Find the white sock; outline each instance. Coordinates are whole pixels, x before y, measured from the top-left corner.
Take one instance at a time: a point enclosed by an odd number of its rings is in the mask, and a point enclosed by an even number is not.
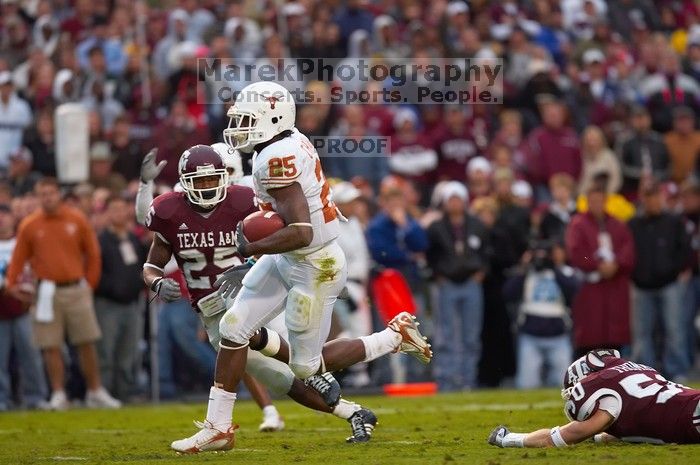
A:
[[[355,412],[361,409],[360,405],[353,402],[347,401],[345,399],[341,399],[334,409],[332,414],[342,419],[348,420]]]
[[[364,362],[368,362],[376,359],[382,356],[392,352],[398,348],[401,342],[401,335],[388,327],[382,331],[374,333],[368,336],[359,337],[365,347],[365,357]]]
[[[234,405],[236,398],[236,393],[229,392],[217,387],[211,386],[206,419],[213,427],[222,432],[228,431],[232,424],[232,414]]]
[[[262,410],[263,416],[264,418],[271,417],[278,417],[279,413],[274,405],[267,405],[269,406],[265,406]]]
[[[502,443],[503,447],[515,447],[520,448],[524,447],[524,440],[527,434],[523,433],[507,433],[503,438]]]

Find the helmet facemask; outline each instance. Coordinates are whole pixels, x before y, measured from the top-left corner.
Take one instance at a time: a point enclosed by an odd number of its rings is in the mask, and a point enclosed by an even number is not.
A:
[[[228,171],[224,168],[215,168],[210,165],[206,165],[197,168],[196,172],[182,174],[180,177],[180,182],[185,193],[188,199],[191,203],[204,208],[210,209],[217,205],[225,199],[227,194],[228,178]],[[200,180],[204,181],[208,178],[214,177],[218,177],[218,181],[215,187],[195,187],[196,181]]]
[[[229,125],[223,132],[223,136],[226,143],[235,150],[241,150],[247,152],[251,151],[255,145],[266,141],[266,135],[264,131],[257,130],[259,118],[253,113],[231,108],[230,114]]]

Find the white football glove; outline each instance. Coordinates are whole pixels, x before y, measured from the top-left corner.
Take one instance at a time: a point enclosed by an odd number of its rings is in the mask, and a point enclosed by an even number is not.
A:
[[[169,278],[163,278],[156,280],[151,289],[164,301],[168,303],[173,302],[180,299],[182,296],[179,283],[173,279]]]
[[[143,183],[146,183],[154,180],[161,172],[167,163],[165,159],[156,164],[157,148],[153,148],[146,154],[142,162],[140,173],[140,178]]]
[[[244,264],[231,268],[226,271],[215,281],[214,286],[219,288],[219,293],[225,300],[232,296],[242,285],[242,281],[247,272],[253,267],[252,263],[246,262]]]

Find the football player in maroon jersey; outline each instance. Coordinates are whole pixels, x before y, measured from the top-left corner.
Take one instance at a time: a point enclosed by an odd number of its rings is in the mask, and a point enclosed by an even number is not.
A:
[[[166,302],[181,298],[179,284],[173,279],[164,277],[164,268],[173,254],[184,275],[194,309],[198,312],[213,346],[218,348],[219,338],[218,326],[227,304],[214,286],[216,279],[227,269],[242,263],[234,240],[236,225],[249,214],[256,211],[253,191],[246,187],[227,184],[227,172],[219,154],[209,146],[197,145],[184,152],[179,163],[180,182],[184,192],[173,192],[156,197],[149,210],[146,225],[155,235],[143,273],[146,284]],[[372,412],[344,399],[331,407],[316,390],[295,378],[286,364],[251,349],[249,353],[248,372],[276,394],[286,394],[299,403],[313,409],[331,413],[349,421],[353,432],[348,442],[367,441],[377,419]],[[284,334],[284,320],[279,324],[271,330]],[[232,446],[232,434],[222,439]],[[337,382],[328,376],[336,386]]]
[[[539,430],[531,433],[512,433],[504,426],[497,427],[490,435],[488,443],[502,447],[562,447],[591,439],[597,442],[625,441],[661,444],[666,443],[700,443],[700,391],[667,380],[652,368],[623,359],[617,350],[595,350],[588,353],[570,365],[565,375],[562,396],[565,401],[565,413],[571,421],[565,426]]]

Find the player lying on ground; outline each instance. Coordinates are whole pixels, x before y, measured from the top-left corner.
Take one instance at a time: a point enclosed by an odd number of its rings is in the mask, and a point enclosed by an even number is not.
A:
[[[224,269],[241,261],[234,245],[234,230],[237,223],[255,209],[252,189],[233,185],[221,190],[220,157],[205,146],[196,146],[185,152],[187,160],[179,164],[181,179],[185,193],[172,192],[156,198],[148,216],[147,226],[156,233],[144,271],[145,282],[167,302],[181,298],[179,286],[173,279],[163,278],[163,269],[173,253],[182,271],[195,309],[199,313],[212,345],[218,349],[220,322],[227,304],[215,289],[214,282]],[[319,377],[322,383],[308,383],[326,392],[325,401],[314,389],[295,379],[288,366],[254,351],[246,351],[249,362],[246,369],[276,394],[286,393],[295,400],[308,407],[334,414],[350,421],[353,432],[350,442],[367,441],[376,420],[372,413],[350,402],[339,399],[339,386],[331,376]],[[399,349],[404,342],[401,332],[412,324],[397,323],[395,327],[363,338],[363,342],[355,339],[348,342],[362,346],[360,356],[369,360]],[[274,339],[279,334],[285,335],[286,329],[281,315],[268,323],[269,332],[268,349],[275,339],[283,349],[287,344],[282,338]],[[205,443],[182,448],[179,443],[172,445],[179,451],[208,450]],[[197,192],[204,196],[204,200],[199,199]],[[217,439],[213,445],[221,445]]]
[[[661,444],[666,443],[700,443],[700,391],[668,381],[652,368],[623,359],[617,350],[597,350],[590,352],[570,365],[565,376],[562,396],[565,400],[565,414],[572,421],[565,426],[539,430],[529,433],[513,433],[503,426],[497,427],[491,434],[488,440],[490,444],[502,447],[563,447],[593,438],[597,442],[623,441]]]
[[[291,94],[280,85],[269,82],[260,82],[245,87],[229,110],[230,124],[224,135],[226,142],[235,149],[258,153],[253,159],[252,171],[255,194],[264,210],[277,211],[286,226],[260,240],[248,244],[241,232],[241,224],[237,226],[236,246],[243,257],[262,256],[242,279],[242,286],[231,307],[221,319],[219,328],[221,339],[206,426],[193,436],[173,443],[178,448],[199,450],[205,444],[210,451],[229,446],[221,441],[227,437],[233,440],[232,417],[237,387],[246,369],[248,346],[253,335],[276,317],[283,313],[289,337],[289,366],[296,377],[315,387],[330,401],[332,392],[324,374],[331,362],[322,354],[329,332],[333,306],[339,293],[345,285],[346,271],[345,257],[336,240],[338,233],[338,215],[315,148],[305,136],[294,130],[296,108]],[[393,323],[400,331],[387,330],[369,337],[377,347],[364,352],[369,356],[405,337],[414,345],[421,351],[429,353],[429,347],[420,335],[411,317],[394,319]]]
[[[152,204],[154,196],[154,181],[168,162],[164,160],[156,164],[157,149],[154,148],[144,156],[140,172],[140,182],[135,204],[136,219],[139,224],[146,225],[149,210]],[[284,427],[284,421],[272,402],[270,395],[266,388],[248,374],[244,378],[244,383],[263,413],[263,419],[259,427],[259,431],[268,432],[281,431]],[[242,182],[244,177],[241,157],[239,153],[233,150],[223,143],[215,143],[210,146],[220,155],[228,175],[228,182],[232,185]],[[182,187],[179,181],[174,187],[175,191],[182,192]],[[171,267],[170,262],[165,268]]]

